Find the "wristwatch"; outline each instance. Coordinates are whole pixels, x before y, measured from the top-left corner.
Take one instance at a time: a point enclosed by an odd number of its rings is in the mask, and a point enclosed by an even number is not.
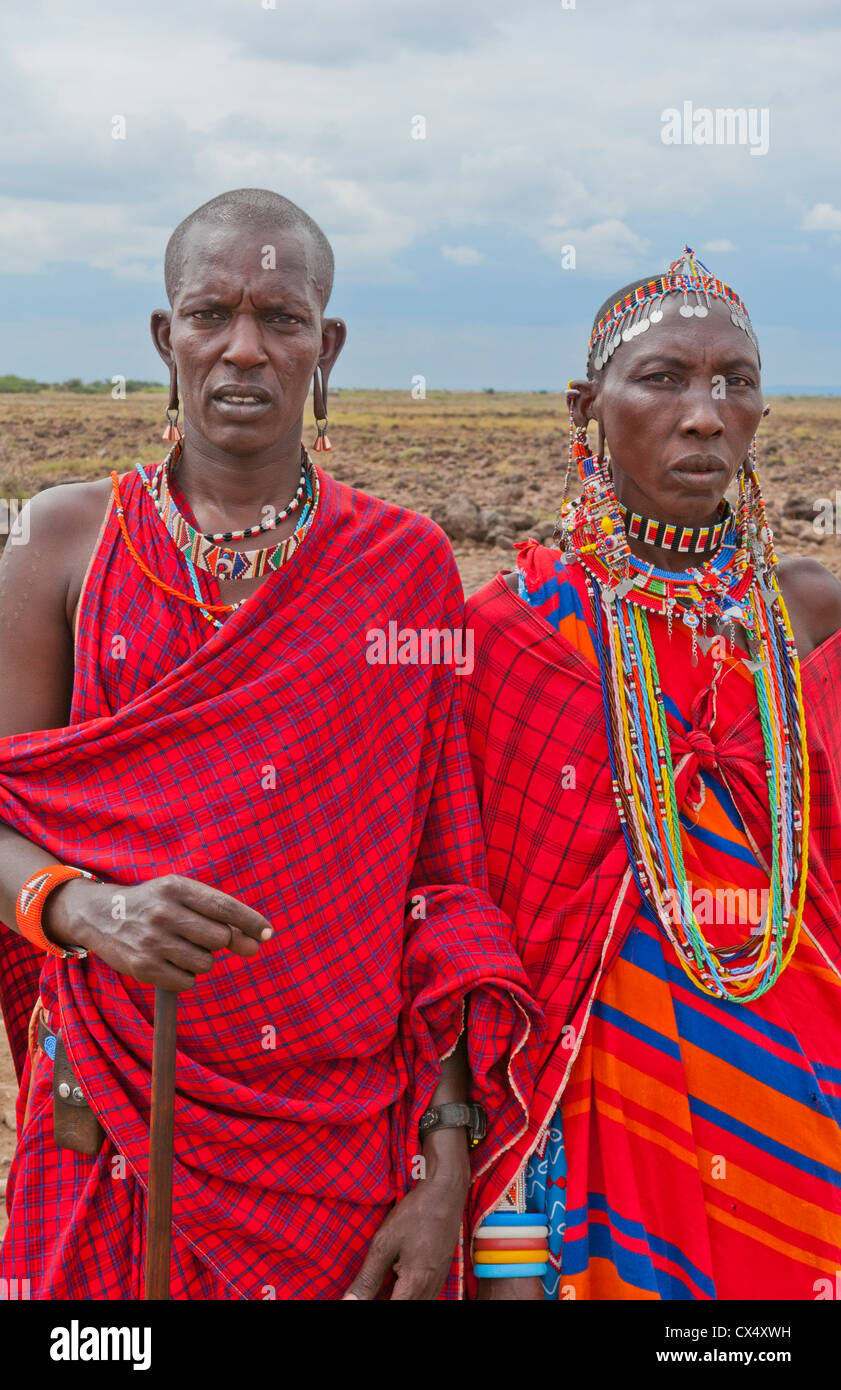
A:
[[[452,1102],[428,1108],[422,1115],[419,1122],[419,1138],[421,1142],[430,1133],[442,1129],[463,1127],[467,1129],[470,1148],[476,1147],[487,1134],[487,1116],[484,1107],[476,1102],[468,1104]]]

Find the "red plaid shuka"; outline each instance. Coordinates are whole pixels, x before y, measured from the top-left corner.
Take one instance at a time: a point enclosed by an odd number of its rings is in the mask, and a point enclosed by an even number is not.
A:
[[[70,727],[0,740],[0,818],[53,855],[120,886],[171,873],[196,878],[243,900],[272,920],[276,934],[251,963],[222,952],[211,973],[179,998],[175,1131],[173,1298],[340,1298],[391,1204],[410,1187],[418,1119],[462,1030],[467,999],[473,1095],[488,1107],[491,1137],[477,1152],[486,1165],[523,1130],[531,1082],[525,1042],[535,1016],[505,919],[486,897],[482,838],[451,665],[369,665],[367,632],[374,628],[459,628],[462,620],[462,589],[444,533],[426,519],[352,490],[319,471],[322,503],[302,548],[216,630],[194,608],[151,585],[126,552],[112,504],[89,568],[78,614],[75,682]],[[18,1062],[25,1053],[25,1020],[39,994],[108,1137],[98,1157],[88,1158],[54,1146],[50,1066],[41,1052],[9,1182],[10,1225],[0,1258],[0,1277],[28,1279],[34,1298],[138,1298],[142,1291],[154,991],[91,957],[83,963],[42,956],[2,926],[4,1012]],[[135,471],[120,479],[129,534],[154,573],[184,593],[189,577]],[[459,1248],[443,1297],[459,1297],[462,1262]],[[216,581],[199,570],[203,598],[221,602]],[[21,1097],[30,1085],[30,1060],[25,1061]]]
[[[542,1039],[531,1048],[536,1081],[528,1128],[472,1188],[471,1225],[473,1229],[518,1177],[558,1104],[585,1030],[599,981],[608,973],[643,906],[631,872],[613,796],[599,670],[536,610],[511,591],[500,574],[468,601],[466,622],[474,635],[475,667],[461,685],[466,728],[486,838],[490,894],[514,922],[517,946],[546,1021]],[[810,654],[801,664],[811,772],[811,818],[806,919],[813,940],[838,969],[841,965],[841,781],[837,747],[841,716],[841,630]],[[761,728],[754,703],[717,737],[714,757],[733,794],[748,833],[766,863],[770,862],[770,821]],[[700,765],[697,747],[671,719],[670,732],[679,805]],[[557,555],[531,540],[518,547],[532,587],[551,577]]]

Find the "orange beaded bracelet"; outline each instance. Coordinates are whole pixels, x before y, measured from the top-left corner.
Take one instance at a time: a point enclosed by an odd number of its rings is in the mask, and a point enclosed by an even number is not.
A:
[[[64,958],[68,957],[85,958],[88,952],[80,947],[63,948],[48,940],[44,933],[42,922],[43,907],[48,894],[63,882],[74,877],[84,877],[96,882],[103,882],[89,872],[67,865],[51,865],[29,876],[20,890],[16,904],[16,920],[19,931],[30,943],[46,953]]]

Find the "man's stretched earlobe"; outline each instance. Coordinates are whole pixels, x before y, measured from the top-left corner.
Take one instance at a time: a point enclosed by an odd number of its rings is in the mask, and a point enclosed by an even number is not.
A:
[[[327,393],[328,375],[319,362],[316,366],[313,378],[313,405],[317,434],[314,444],[314,452],[330,451],[332,447],[326,432],[328,423],[327,408]]]
[[[179,404],[176,362],[173,355],[170,362],[170,386],[169,399],[166,413],[167,423],[162,434],[163,442],[178,442],[184,437],[177,423],[179,410]]]

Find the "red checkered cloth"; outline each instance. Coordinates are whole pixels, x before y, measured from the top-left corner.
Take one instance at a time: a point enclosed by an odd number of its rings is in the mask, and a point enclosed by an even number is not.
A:
[[[523,1131],[532,1077],[524,1042],[537,1020],[506,920],[487,897],[482,837],[451,665],[377,665],[367,659],[373,628],[456,628],[462,621],[462,593],[449,543],[431,521],[351,490],[320,472],[321,504],[303,547],[216,631],[194,608],[152,586],[128,556],[112,507],[82,593],[71,726],[0,741],[0,818],[62,860],[121,886],[176,872],[240,897],[271,920],[276,934],[251,963],[225,953],[194,989],[179,996],[175,1131],[173,1298],[336,1298],[347,1288],[388,1208],[411,1186],[419,1117],[462,1030],[467,1000],[473,1093],[490,1111],[487,1162]],[[0,1260],[0,1276],[29,1279],[33,1298],[138,1298],[142,1284],[154,991],[91,957],[83,963],[46,958],[39,991],[108,1139],[96,1159],[57,1149],[51,1135],[50,1069],[40,1054],[30,1110],[9,1178],[10,1224]],[[135,471],[120,479],[128,531],[154,573],[189,592],[185,569]],[[4,927],[4,951],[15,963],[6,1017],[19,1028],[37,993],[28,950]],[[443,1297],[460,1295],[460,1249]],[[219,603],[217,582],[200,570],[203,597]]]
[[[475,668],[461,683],[465,723],[484,825],[491,896],[515,923],[517,946],[546,1019],[543,1041],[531,1047],[537,1078],[528,1128],[472,1186],[470,1221],[472,1230],[514,1182],[555,1110],[582,1037],[599,980],[615,960],[636,917],[645,910],[631,872],[613,796],[607,741],[598,669],[539,613],[510,590],[500,574],[467,602],[466,623],[474,635]],[[816,943],[841,969],[841,782],[837,765],[841,732],[841,635],[839,631],[801,663],[811,768],[810,868],[805,919]],[[766,863],[770,863],[770,823],[761,728],[754,704],[716,739],[716,761],[734,796],[748,832]],[[698,768],[698,757],[680,725],[669,719],[679,805]],[[518,547],[531,590],[552,579],[558,554],[532,541]],[[669,672],[672,685],[681,679],[678,664]]]

